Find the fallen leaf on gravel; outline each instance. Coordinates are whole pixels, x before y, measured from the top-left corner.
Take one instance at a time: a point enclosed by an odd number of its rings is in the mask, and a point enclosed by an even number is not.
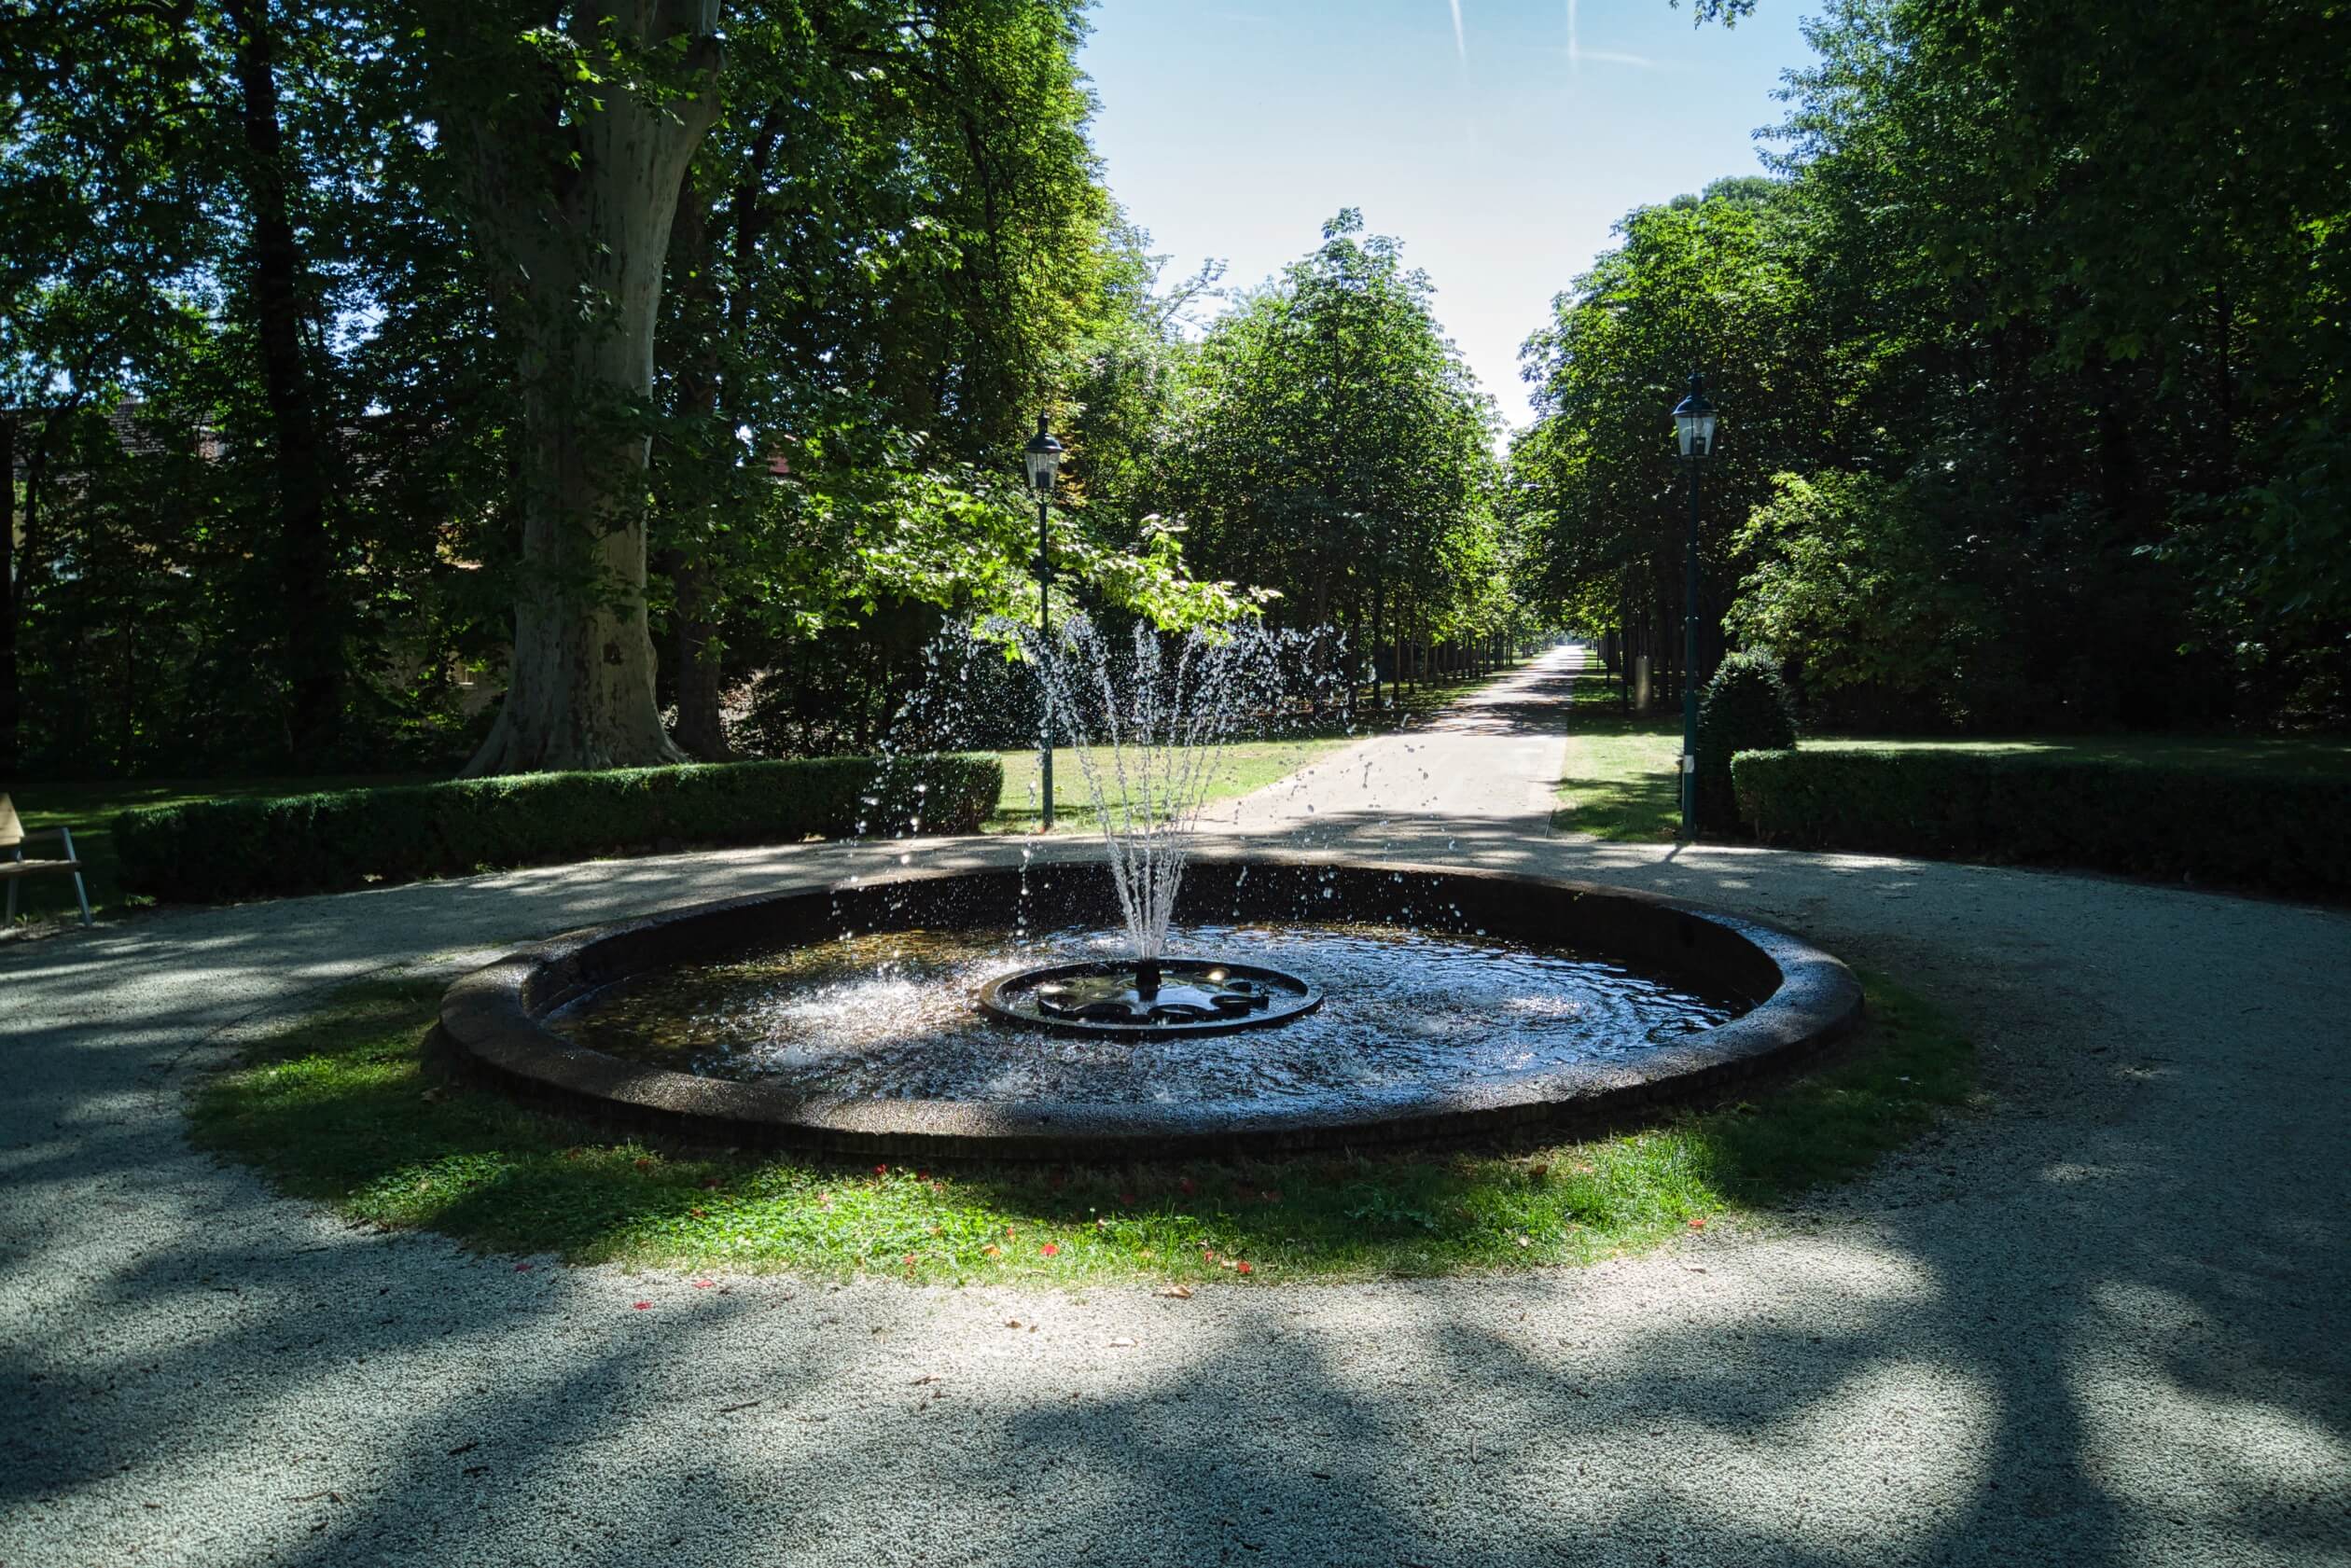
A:
[[[1130,1348],[1135,1345],[1136,1341],[1134,1338],[1121,1336],[1113,1338],[1108,1340],[1108,1346],[1116,1348]]]
[[[450,1456],[457,1456],[472,1450],[479,1447],[479,1440],[473,1440],[451,1449],[447,1451]]]
[[[735,1404],[719,1407],[716,1413],[731,1413],[758,1406],[762,1403],[761,1399],[755,1398]]]
[[[534,1265],[524,1262],[514,1265],[514,1271],[519,1272],[532,1271]]]
[[[1005,1325],[1009,1328],[1017,1329],[1022,1326],[1020,1320],[1015,1318],[1006,1320]]]
[[[911,1380],[911,1386],[922,1386],[939,1381],[939,1375],[935,1374],[925,1373]]]
[[[641,1311],[649,1310],[653,1304],[650,1300],[639,1300],[633,1303],[633,1310]]]
[[[1704,1266],[1694,1265],[1684,1265],[1686,1271],[1704,1274],[1709,1271]]]
[[[1160,1297],[1179,1299],[1190,1299],[1193,1291],[1186,1284],[1174,1284],[1162,1289],[1157,1293]]]
[[[697,1278],[690,1282],[692,1287],[698,1289],[709,1288],[713,1286],[714,1281],[704,1278]]]
[[[1697,1216],[1690,1219],[1687,1224],[1691,1230],[1703,1230],[1707,1223],[1704,1216]]]

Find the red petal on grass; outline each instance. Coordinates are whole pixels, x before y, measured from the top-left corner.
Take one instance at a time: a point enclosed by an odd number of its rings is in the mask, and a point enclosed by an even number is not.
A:
[[[877,1163],[873,1169],[875,1176],[882,1176],[887,1173],[888,1168],[885,1163]]]
[[[1693,1230],[1702,1230],[1705,1228],[1706,1222],[1705,1217],[1701,1216],[1691,1218],[1688,1223],[1690,1228]]]
[[[1056,1256],[1060,1250],[1057,1243],[1046,1242],[1040,1248],[1040,1253],[1047,1257]]]
[[[1234,1266],[1237,1272],[1243,1274],[1247,1274],[1252,1271],[1251,1265],[1245,1261],[1239,1261]]]

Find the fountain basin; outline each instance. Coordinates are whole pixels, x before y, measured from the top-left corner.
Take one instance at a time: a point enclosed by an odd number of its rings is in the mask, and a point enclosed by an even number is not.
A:
[[[1462,948],[1574,949],[1745,1006],[1734,1018],[1583,1060],[1487,1063],[1468,1077],[1443,1071],[1444,1052],[1420,1054],[1425,1075],[1317,1085],[1311,1095],[1101,1092],[1099,1074],[1007,1079],[1008,1089],[966,1075],[933,1091],[840,1093],[802,1084],[717,1076],[625,1059],[566,1037],[578,1006],[677,966],[895,933],[984,931],[1009,924],[1016,910],[1032,925],[1116,923],[1114,890],[1100,864],[1055,864],[969,873],[919,873],[852,885],[768,895],[681,909],[541,942],[462,978],[443,997],[440,1032],[453,1050],[512,1090],[631,1125],[730,1145],[777,1145],[912,1161],[960,1159],[1134,1159],[1478,1137],[1534,1127],[1598,1125],[1633,1118],[1663,1103],[1706,1095],[1799,1057],[1849,1027],[1860,1010],[1860,990],[1843,964],[1789,932],[1623,890],[1522,875],[1412,866],[1199,859],[1186,871],[1177,920],[1288,932],[1301,922],[1353,921]],[[1235,1036],[1231,1049],[1259,1050],[1327,1020]],[[1044,1032],[998,1026],[1006,1038],[1051,1041]]]

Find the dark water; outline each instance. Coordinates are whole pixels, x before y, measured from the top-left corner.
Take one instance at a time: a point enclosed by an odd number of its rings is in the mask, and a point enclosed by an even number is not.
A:
[[[1010,931],[900,931],[647,974],[589,995],[550,1018],[549,1026],[583,1047],[696,1075],[753,1080],[813,1093],[1009,1103],[1043,1100],[1122,1103],[1300,1103],[1378,1097],[1491,1081],[1572,1063],[1621,1062],[1738,1015],[1749,1002],[1697,995],[1606,962],[1565,952],[1364,923],[1280,926],[1177,926],[1169,952],[1272,965],[1315,980],[1327,995],[1321,1011],[1286,1025],[1231,1034],[1138,1042],[1058,1035],[990,1020],[977,1012],[972,994],[982,981],[1014,968],[1124,953],[1123,930],[1072,929],[1017,937]]]

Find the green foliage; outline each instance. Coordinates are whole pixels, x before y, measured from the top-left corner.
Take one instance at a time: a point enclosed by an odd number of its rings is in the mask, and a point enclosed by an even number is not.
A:
[[[449,1077],[425,1045],[441,986],[396,981],[353,988],[324,1011],[247,1051],[243,1064],[202,1084],[190,1111],[197,1145],[254,1165],[291,1193],[326,1203],[355,1223],[434,1229],[473,1246],[593,1262],[896,1275],[916,1284],[988,1281],[1071,1285],[1148,1278],[1242,1283],[1589,1262],[1688,1232],[1711,1218],[1766,1210],[1797,1192],[1857,1175],[1968,1099],[1975,1071],[1971,1048],[1933,1006],[1880,976],[1863,974],[1868,1012],[1834,1066],[1754,1099],[1606,1137],[1456,1151],[1308,1155],[1271,1161],[1206,1161],[1127,1168],[964,1165],[939,1172],[786,1156],[730,1156],[619,1138],[586,1121],[524,1109],[493,1090]]]
[[[1763,842],[1797,847],[2069,866],[2279,892],[2351,893],[2351,779],[2339,770],[2302,773],[2147,762],[2098,761],[1930,749],[1896,751],[1808,747],[1802,750],[1741,753],[1732,761],[1739,811]]]
[[[1702,699],[1696,739],[1697,818],[1703,831],[1718,835],[1730,834],[1737,819],[1730,761],[1737,752],[1792,748],[1798,740],[1792,701],[1774,660],[1762,654],[1744,653],[1726,659],[1709,682]]]
[[[1704,465],[1703,644],[1726,612],[1731,634],[1780,653],[1810,710],[1841,722],[2057,728],[2351,720],[2351,552],[2339,406],[2351,349],[2351,215],[2334,124],[2351,70],[2351,30],[2329,7],[2048,0],[2026,7],[1939,0],[1836,0],[1806,31],[1816,58],[1791,73],[1769,183],[1732,180],[1627,216],[1618,246],[1578,281],[1525,350],[1543,421],[1513,444],[1510,498],[1532,541],[1527,591],[1593,629],[1628,624],[1676,652],[1679,557],[1665,413],[1687,369],[1705,371],[1723,419],[1719,453]]]
[[[1211,326],[1192,360],[1156,479],[1143,490],[1182,529],[1203,572],[1279,590],[1267,614],[1286,625],[1315,626],[1340,620],[1354,630],[1359,653],[1398,638],[1469,645],[1525,629],[1508,587],[1512,546],[1496,513],[1492,409],[1435,319],[1429,279],[1405,266],[1398,241],[1365,233],[1361,214],[1348,209],[1325,225],[1322,244]]]
[[[997,809],[1003,769],[994,756],[943,756],[886,762],[853,757],[511,776],[273,798],[207,799],[127,812],[116,818],[113,830],[124,888],[165,899],[197,901],[349,888],[369,883],[580,858],[659,845],[793,842],[813,836],[973,832]]]

